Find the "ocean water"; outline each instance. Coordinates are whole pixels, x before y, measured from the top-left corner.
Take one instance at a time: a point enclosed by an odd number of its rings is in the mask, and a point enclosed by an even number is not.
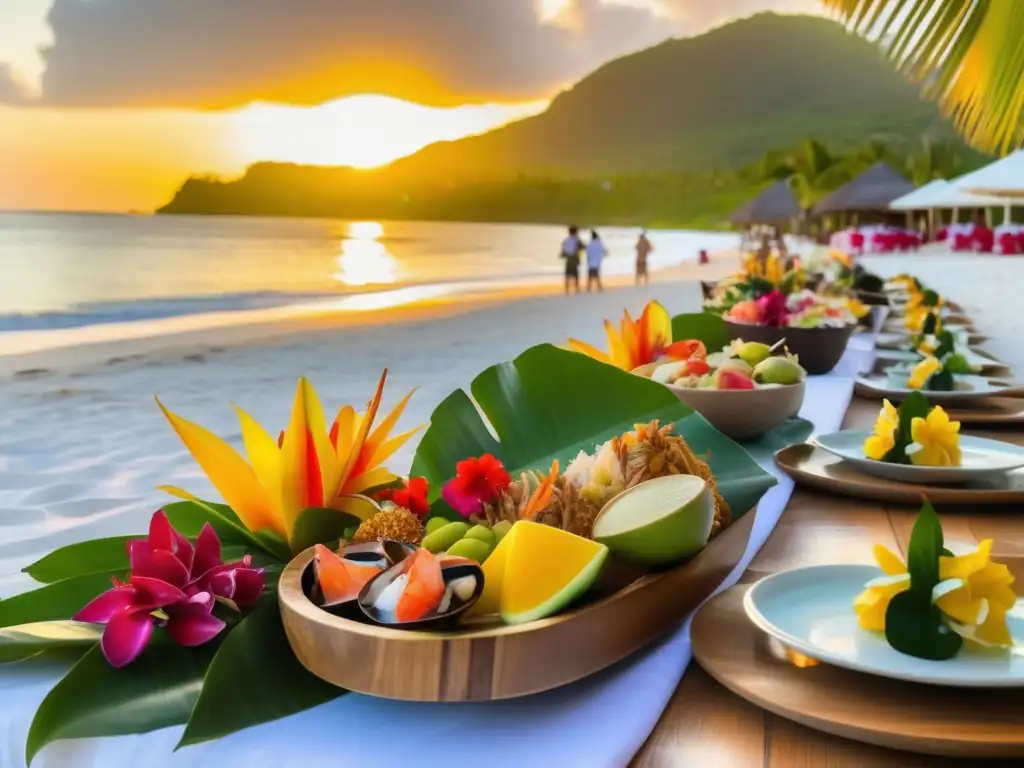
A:
[[[354,294],[399,293],[437,296],[492,284],[559,281],[563,265],[557,254],[565,230],[557,226],[420,222],[353,222],[329,220],[217,217],[0,213],[0,334],[48,330],[317,302]],[[655,230],[648,235],[656,248],[649,261],[653,271],[694,259],[701,248],[713,251],[735,246],[738,238],[729,234]],[[610,252],[603,269],[606,274],[631,274],[638,229],[609,228],[599,230]]]

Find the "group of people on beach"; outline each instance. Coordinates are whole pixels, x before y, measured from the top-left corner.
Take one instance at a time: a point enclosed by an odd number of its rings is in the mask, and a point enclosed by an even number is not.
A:
[[[580,293],[579,273],[582,255],[586,256],[588,273],[586,291],[590,293],[595,285],[599,292],[603,291],[601,280],[601,264],[609,252],[596,230],[591,230],[589,242],[584,243],[576,226],[569,226],[568,235],[562,243],[560,257],[565,261],[565,293],[569,294],[571,290]],[[647,259],[654,248],[647,236],[646,230],[642,230],[636,245],[636,284],[649,282]]]

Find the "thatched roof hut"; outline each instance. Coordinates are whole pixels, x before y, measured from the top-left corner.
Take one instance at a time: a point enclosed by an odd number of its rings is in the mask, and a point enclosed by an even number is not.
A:
[[[913,191],[916,186],[885,162],[879,162],[845,185],[834,191],[818,202],[812,210],[815,215],[819,215],[847,211],[887,211],[891,202]]]
[[[789,185],[784,181],[777,181],[731,214],[729,219],[733,225],[747,226],[758,224],[764,224],[775,225],[790,221],[800,216],[801,210],[798,202]]]

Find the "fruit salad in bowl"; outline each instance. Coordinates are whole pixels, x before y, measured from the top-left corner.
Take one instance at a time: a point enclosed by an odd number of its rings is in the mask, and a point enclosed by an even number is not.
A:
[[[721,350],[701,358],[642,366],[637,372],[663,384],[690,389],[745,390],[798,385],[804,380],[806,373],[795,356],[789,354],[775,355],[777,346],[773,348],[761,343],[737,340]]]
[[[639,367],[634,372],[666,386],[682,401],[693,408],[721,432],[738,441],[754,439],[761,436],[797,415],[804,399],[806,372],[800,365],[797,358],[786,351],[776,354],[782,344],[771,347],[761,343],[736,340],[718,352],[681,361],[659,362]]]

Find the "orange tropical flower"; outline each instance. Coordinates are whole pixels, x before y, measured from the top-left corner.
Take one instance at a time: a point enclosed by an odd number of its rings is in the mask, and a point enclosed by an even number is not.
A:
[[[318,396],[306,378],[299,379],[289,425],[276,442],[264,428],[236,405],[247,461],[226,442],[200,426],[177,416],[156,399],[172,427],[224,500],[252,532],[269,529],[289,541],[297,519],[304,509],[318,507],[345,510],[363,519],[367,507],[351,497],[394,481],[397,477],[382,465],[422,427],[389,437],[413,393],[409,393],[375,428],[375,423],[387,374],[385,370],[365,413],[357,414],[352,405],[342,407],[329,430]],[[194,499],[191,493],[166,485],[161,488],[181,498]]]
[[[587,343],[574,339],[569,339],[569,345],[576,351],[624,370],[631,371],[640,366],[663,360],[687,360],[693,358],[705,359],[707,352],[702,342],[693,340],[680,341],[673,343],[671,317],[662,305],[656,301],[650,301],[637,321],[633,320],[628,311],[624,311],[619,331],[606,319],[605,326],[610,350],[606,353]]]

